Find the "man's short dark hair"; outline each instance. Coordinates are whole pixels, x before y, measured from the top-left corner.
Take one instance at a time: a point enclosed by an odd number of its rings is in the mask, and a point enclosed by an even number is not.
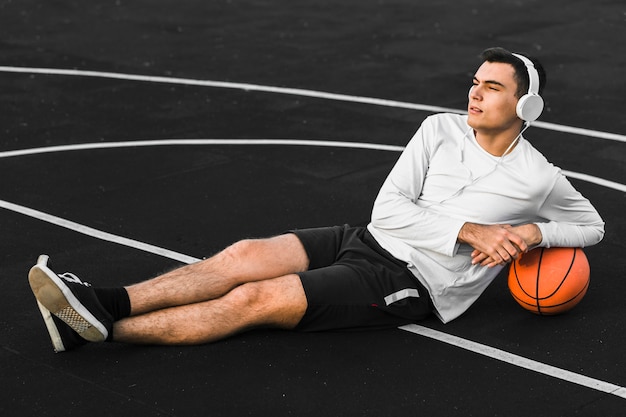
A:
[[[509,51],[500,47],[493,47],[482,52],[481,57],[484,62],[506,63],[514,66],[515,76],[518,86],[516,93],[516,97],[520,97],[528,92],[529,84],[529,79],[528,72],[525,65],[520,59],[516,57]],[[532,61],[539,75],[539,95],[541,95],[546,84],[547,79],[545,71],[540,62],[535,58],[523,53],[519,53]]]

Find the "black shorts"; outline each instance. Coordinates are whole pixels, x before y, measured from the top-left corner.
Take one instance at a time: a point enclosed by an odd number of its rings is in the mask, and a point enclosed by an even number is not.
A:
[[[305,315],[295,330],[314,331],[338,329],[379,328],[394,327],[414,322],[429,316],[433,310],[429,295],[426,290],[408,269],[406,263],[395,258],[380,246],[365,227],[352,227],[347,226],[297,230],[292,231],[301,241],[309,257],[309,270],[299,274],[307,299],[308,305]]]

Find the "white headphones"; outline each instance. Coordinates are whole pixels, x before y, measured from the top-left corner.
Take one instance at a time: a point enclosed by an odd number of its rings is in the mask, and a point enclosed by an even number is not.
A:
[[[529,85],[528,92],[520,98],[517,104],[516,111],[518,117],[528,123],[534,122],[542,113],[544,106],[544,102],[539,93],[539,85],[540,85],[538,72],[531,60],[524,56],[519,54],[513,53],[513,55],[519,59],[525,64],[529,78]]]
[[[529,85],[528,92],[519,99],[516,108],[517,117],[528,123],[534,122],[542,113],[544,106],[544,102],[538,92],[540,83],[538,73],[534,65],[531,60],[524,56],[519,54],[513,53],[513,55],[522,61],[526,67],[529,78]],[[470,88],[468,95],[471,97],[472,88]]]

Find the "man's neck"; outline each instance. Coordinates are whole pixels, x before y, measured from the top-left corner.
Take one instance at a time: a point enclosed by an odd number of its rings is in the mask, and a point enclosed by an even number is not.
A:
[[[482,130],[478,131],[474,130],[475,137],[477,142],[484,150],[492,155],[499,157],[504,156],[504,154],[511,152],[517,144],[517,140],[521,133],[523,125],[521,126],[516,125],[515,127],[502,131],[488,131]]]

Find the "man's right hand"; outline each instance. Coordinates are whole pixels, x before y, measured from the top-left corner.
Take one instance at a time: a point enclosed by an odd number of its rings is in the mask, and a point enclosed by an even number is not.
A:
[[[458,236],[458,242],[468,244],[474,248],[472,255],[472,263],[490,267],[506,264],[519,257],[528,250],[528,246],[524,239],[518,234],[512,226],[508,225],[484,225],[468,222],[463,225]]]

